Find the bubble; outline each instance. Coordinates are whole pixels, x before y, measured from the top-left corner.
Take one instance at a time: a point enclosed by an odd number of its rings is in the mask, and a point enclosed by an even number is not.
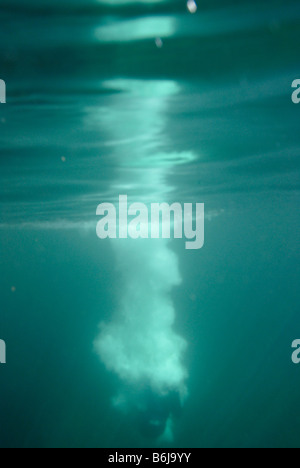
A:
[[[161,38],[156,38],[155,43],[157,48],[161,49],[163,46],[163,42]]]
[[[195,14],[196,13],[198,8],[196,2],[193,0],[188,0],[187,5],[187,7],[189,11],[191,14]]]

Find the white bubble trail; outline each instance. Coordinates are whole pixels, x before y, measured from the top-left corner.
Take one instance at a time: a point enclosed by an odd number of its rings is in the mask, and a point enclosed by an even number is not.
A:
[[[144,414],[141,424],[146,432],[159,436],[165,431],[170,433],[172,424],[170,418],[176,404],[186,393],[187,370],[184,364],[184,355],[187,345],[186,341],[175,329],[176,313],[171,291],[181,283],[177,255],[171,250],[168,239],[116,239],[111,240],[118,272],[119,292],[119,306],[112,316],[110,323],[101,324],[100,333],[95,342],[95,348],[106,368],[118,375],[126,388],[127,395],[122,394],[114,400],[114,404],[119,407],[134,406],[128,400],[133,400],[137,410]],[[107,130],[110,140],[116,143],[112,146],[119,170],[119,175],[112,189],[115,200],[126,188],[129,199],[146,203],[164,201],[174,189],[168,182],[169,171],[178,164],[183,164],[194,159],[193,153],[173,153],[161,152],[160,148],[166,144],[165,127],[165,112],[167,108],[168,99],[178,91],[177,85],[172,82],[160,81],[116,80],[105,84],[111,89],[123,90],[116,96],[112,94],[109,107],[89,115],[89,125],[99,125]],[[172,398],[176,394],[178,399]]]

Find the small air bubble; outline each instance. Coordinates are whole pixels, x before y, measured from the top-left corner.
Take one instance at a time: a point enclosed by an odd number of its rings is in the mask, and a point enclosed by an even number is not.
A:
[[[188,0],[187,5],[187,7],[189,11],[191,14],[195,14],[196,13],[198,8],[196,3],[195,0]]]
[[[161,38],[156,38],[155,43],[157,47],[157,48],[161,49],[163,46],[163,42]]]

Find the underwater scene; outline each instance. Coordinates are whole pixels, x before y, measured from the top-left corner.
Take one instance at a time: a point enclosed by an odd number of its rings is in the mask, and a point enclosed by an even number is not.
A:
[[[300,212],[300,1],[290,0],[0,0],[0,298],[0,448],[300,448]]]

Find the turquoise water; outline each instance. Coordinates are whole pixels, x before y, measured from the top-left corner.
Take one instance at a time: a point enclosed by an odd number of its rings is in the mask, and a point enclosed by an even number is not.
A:
[[[7,343],[7,364],[0,367],[0,447],[299,447],[300,417],[299,397],[300,369],[291,362],[292,341],[300,338],[299,319],[299,129],[300,107],[291,103],[291,81],[300,77],[299,54],[300,3],[293,1],[199,1],[197,13],[191,15],[184,1],[68,0],[47,2],[2,0],[0,14],[0,77],[7,83],[7,104],[0,107],[0,210],[1,300],[0,337]],[[114,202],[125,192],[133,201],[205,203],[205,247],[197,251],[185,250],[184,241],[101,241],[96,236],[96,209],[99,203]]]

